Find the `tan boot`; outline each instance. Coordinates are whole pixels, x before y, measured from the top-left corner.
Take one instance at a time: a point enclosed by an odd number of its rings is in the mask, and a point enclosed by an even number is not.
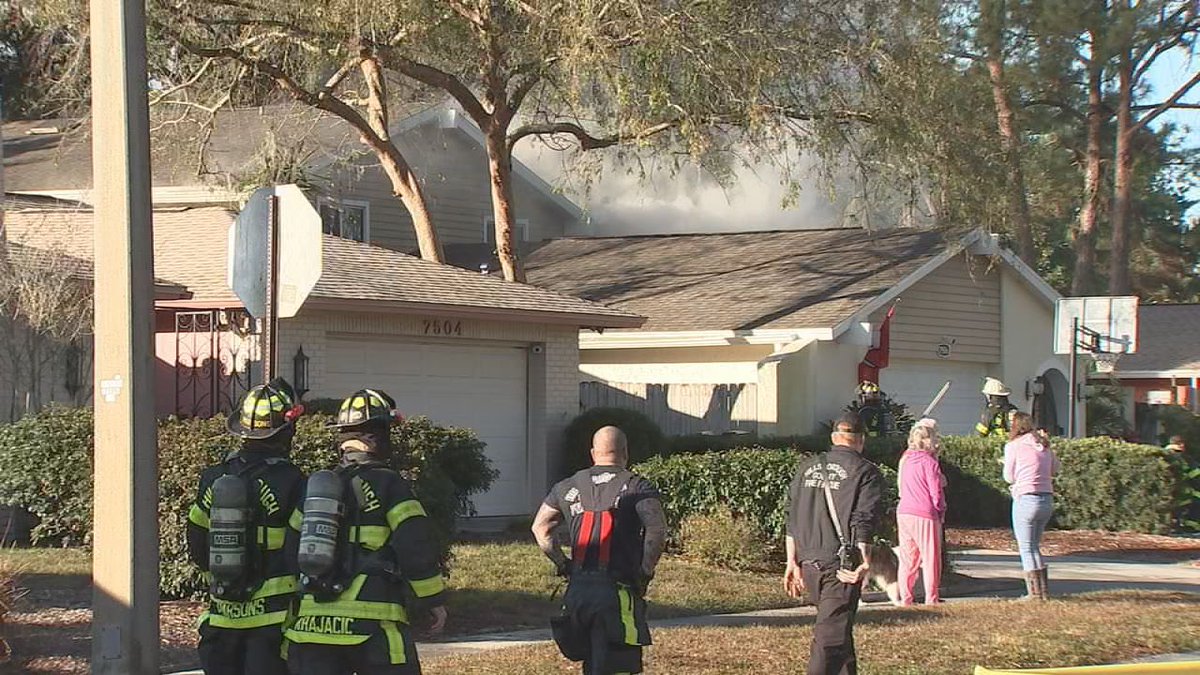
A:
[[[1038,590],[1040,578],[1037,571],[1027,571],[1024,575],[1027,593],[1018,600],[1025,601],[1035,600],[1039,598]]]
[[[1048,568],[1044,567],[1042,569],[1035,571],[1038,576],[1037,585],[1037,590],[1039,599],[1044,601],[1050,597],[1048,583]]]

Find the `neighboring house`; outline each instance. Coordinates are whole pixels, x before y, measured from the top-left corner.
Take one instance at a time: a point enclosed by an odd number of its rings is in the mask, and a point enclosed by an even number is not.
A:
[[[1140,438],[1149,442],[1156,442],[1158,434],[1158,417],[1155,413],[1158,406],[1171,405],[1187,407],[1193,412],[1200,414],[1200,310],[1200,304],[1166,304],[1162,305],[1140,305],[1138,309],[1138,351],[1134,354],[1121,356],[1111,376],[1093,375],[1092,383],[1103,384],[1107,378],[1115,379],[1125,390],[1127,418],[1134,424]]]
[[[305,186],[322,215],[326,233],[406,252],[417,248],[409,214],[394,193],[374,154],[370,153],[347,122],[296,103],[260,108],[225,110],[215,116],[211,129],[184,122],[158,124],[152,140],[153,202],[157,208],[215,205],[235,208],[250,190],[263,184],[296,182]],[[390,131],[421,182],[434,222],[445,246],[494,243],[491,193],[482,133],[460,111],[449,105],[422,105],[399,111]],[[91,152],[88,124],[62,120],[16,121],[3,124],[4,190],[15,196],[45,196],[73,203],[91,204]],[[582,211],[516,159],[513,168],[518,240],[538,241],[574,233],[584,220]]]
[[[1012,402],[1030,411],[1036,389],[1042,391],[1037,402],[1052,427],[1066,427],[1068,363],[1052,351],[1055,292],[1030,269],[981,231],[946,243],[936,232],[903,229],[869,233],[859,229],[838,229],[576,239],[547,242],[526,260],[529,282],[648,317],[641,328],[580,334],[584,405],[624,405],[647,410],[671,433],[721,432],[731,429],[783,434],[815,432],[855,397],[858,364],[874,341],[887,309],[898,302],[890,331],[890,365],[881,372],[881,388],[918,415],[947,380],[954,383],[935,414],[948,434],[970,434],[981,413],[984,376],[999,377],[1013,389]]]
[[[638,316],[550,291],[422,260],[397,252],[328,235],[323,238],[323,275],[296,318],[280,320],[277,369],[314,398],[341,398],[362,387],[377,387],[392,393],[404,415],[427,415],[436,422],[472,428],[487,444],[487,454],[501,475],[491,490],[475,500],[481,516],[507,516],[530,513],[550,480],[559,476],[559,447],[565,425],[578,413],[578,334],[583,329],[635,328],[643,320]],[[261,381],[258,335],[226,282],[227,232],[235,214],[222,206],[159,208],[154,214],[155,274],[187,290],[184,297],[161,298],[156,304],[157,397],[160,414],[208,414],[227,411],[245,388]],[[22,208],[5,213],[9,241],[92,259],[92,214],[86,209]]]

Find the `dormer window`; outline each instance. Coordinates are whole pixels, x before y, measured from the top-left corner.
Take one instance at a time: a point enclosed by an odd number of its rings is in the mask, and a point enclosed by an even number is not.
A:
[[[520,242],[529,241],[529,231],[530,225],[528,219],[517,219],[515,222],[515,241]],[[495,222],[493,217],[488,217],[484,219],[483,230],[483,243],[495,243]]]
[[[348,200],[321,200],[319,209],[324,233],[343,238],[361,242],[369,242],[370,229],[369,216],[369,203],[364,201]]]

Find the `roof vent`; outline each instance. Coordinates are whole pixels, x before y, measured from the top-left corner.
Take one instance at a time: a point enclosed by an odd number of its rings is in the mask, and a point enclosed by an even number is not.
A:
[[[489,267],[488,263],[483,263],[479,265],[480,273],[484,275],[489,274]]]

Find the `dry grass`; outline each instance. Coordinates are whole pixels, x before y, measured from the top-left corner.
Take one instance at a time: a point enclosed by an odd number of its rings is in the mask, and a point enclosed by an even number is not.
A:
[[[1200,650],[1200,595],[1141,592],[1121,592],[1079,596],[1043,604],[996,601],[953,604],[933,608],[891,609],[863,614],[856,632],[861,673],[884,675],[958,675],[971,672],[975,664],[1009,668],[1084,665],[1119,662],[1146,655]],[[811,619],[801,619],[799,625],[782,627],[712,628],[660,630],[655,633],[656,644],[648,651],[647,672],[677,675],[722,675],[801,672],[812,634]],[[500,651],[486,655],[440,659],[425,664],[428,674],[491,675],[578,672],[578,665],[564,661],[552,645]]]

